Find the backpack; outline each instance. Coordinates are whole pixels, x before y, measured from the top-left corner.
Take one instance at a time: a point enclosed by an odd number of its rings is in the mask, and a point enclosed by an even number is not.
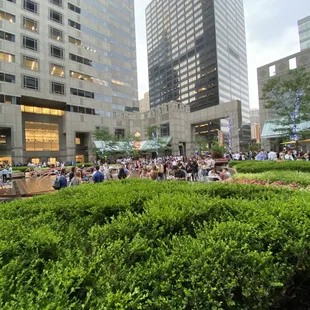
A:
[[[127,175],[125,171],[124,168],[122,168],[119,170],[118,179],[124,179],[128,176]]]
[[[52,183],[52,187],[56,190],[60,189],[60,176],[56,176],[53,181]]]

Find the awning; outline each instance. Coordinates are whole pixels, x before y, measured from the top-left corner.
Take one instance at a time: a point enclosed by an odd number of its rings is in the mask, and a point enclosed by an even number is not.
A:
[[[158,141],[158,142],[155,140],[150,140],[142,141],[141,144],[141,151],[155,151],[158,147],[158,149],[167,147],[169,143],[170,143],[172,138],[170,137],[160,137]]]
[[[100,150],[103,150],[113,152],[121,152],[128,148],[128,144],[125,142],[121,141],[117,141],[117,142],[112,144],[110,141],[94,141],[95,147]],[[132,142],[132,145],[134,145],[134,142]]]
[[[284,128],[280,125],[275,124],[272,120],[270,121],[266,121],[264,124],[263,129],[261,134],[261,138],[277,138],[283,136],[283,134],[281,133],[285,132],[285,128]],[[297,125],[297,128],[299,132],[310,128],[310,122],[304,122]]]
[[[164,148],[168,146],[172,139],[171,137],[161,137],[157,140],[147,140],[138,142],[136,141],[132,141],[132,148],[143,151],[154,151],[157,149]],[[112,143],[109,141],[94,141],[95,147],[100,150],[104,151],[115,152],[115,153],[119,152],[123,152],[131,146],[127,143],[129,142],[119,141],[115,142],[117,143]]]

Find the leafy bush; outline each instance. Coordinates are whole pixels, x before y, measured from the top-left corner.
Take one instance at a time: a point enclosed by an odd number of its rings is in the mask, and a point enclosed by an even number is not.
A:
[[[306,161],[287,161],[283,162],[263,161],[254,161],[250,160],[248,161],[232,161],[228,164],[237,170],[238,173],[261,173],[267,171],[285,171],[289,170],[303,172],[310,172],[310,162]]]
[[[310,193],[268,187],[233,184],[197,184],[169,182],[164,183],[138,180],[127,180],[96,185],[84,185],[63,190],[56,193],[0,206],[0,309],[139,309],[148,310],[176,309],[298,309],[308,309],[310,305],[309,295],[310,265]]]

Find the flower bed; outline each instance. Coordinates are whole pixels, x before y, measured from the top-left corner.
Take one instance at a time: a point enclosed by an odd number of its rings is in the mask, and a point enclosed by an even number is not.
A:
[[[309,291],[310,269],[310,193],[274,187],[233,184],[205,184],[178,182],[158,182],[135,180],[127,180],[95,185],[84,185],[63,190],[56,193],[0,206],[0,267],[0,309],[7,309],[158,309],[296,309],[310,309]]]
[[[239,173],[234,176],[235,181],[239,183],[248,184],[266,185],[268,184],[277,185],[281,186],[292,185],[291,187],[308,187],[310,184],[310,174],[302,172],[294,171],[268,171],[263,173],[243,173],[245,174]]]

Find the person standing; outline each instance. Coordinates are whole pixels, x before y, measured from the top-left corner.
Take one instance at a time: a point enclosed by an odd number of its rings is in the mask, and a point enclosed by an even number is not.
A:
[[[78,170],[75,174],[75,175],[71,180],[69,184],[69,186],[77,186],[81,184],[82,182],[81,176],[81,172],[79,171]]]
[[[2,175],[2,185],[6,184],[7,180],[7,176],[8,172],[6,168],[7,167],[4,167],[1,173]]]
[[[12,171],[13,173],[12,168],[10,165],[8,171],[9,180],[12,182]]]
[[[68,184],[67,185],[66,170],[64,167],[62,170],[61,168],[61,174],[59,179],[60,187],[59,189],[66,188]]]
[[[100,168],[98,164],[95,168],[96,170],[97,171],[93,174],[92,179],[92,181],[95,183],[100,183],[104,181],[104,175],[101,171],[100,173]]]

